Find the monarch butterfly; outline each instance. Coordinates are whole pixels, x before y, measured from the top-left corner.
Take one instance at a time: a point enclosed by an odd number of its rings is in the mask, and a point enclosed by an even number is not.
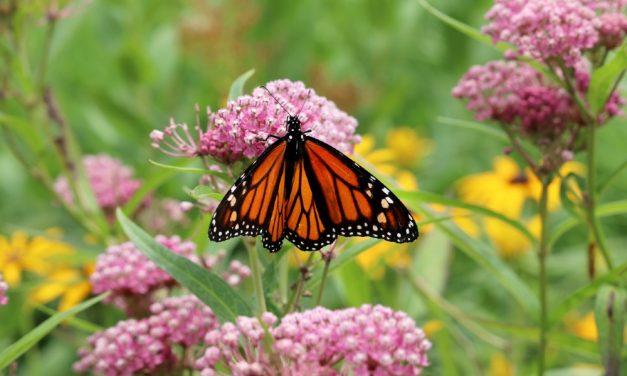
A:
[[[411,214],[398,198],[381,182],[358,164],[331,146],[301,131],[301,119],[288,113],[286,120],[287,132],[284,137],[270,136],[277,139],[244,172],[227,192],[215,211],[208,233],[211,240],[220,242],[239,235],[255,236],[262,234],[262,245],[271,252],[278,252],[285,237],[302,250],[310,251],[317,250],[335,241],[338,236],[368,236],[401,243],[414,241],[418,236],[418,228]],[[268,89],[262,86],[280,104]]]

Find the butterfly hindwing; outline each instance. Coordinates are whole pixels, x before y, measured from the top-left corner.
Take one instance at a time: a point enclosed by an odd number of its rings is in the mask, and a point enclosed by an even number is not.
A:
[[[262,233],[264,246],[271,251],[279,251],[284,234],[284,218],[285,162],[287,143],[285,139],[280,139],[266,149],[262,154],[239,178],[225,195],[216,210],[209,229],[209,238],[214,241],[222,241],[240,235],[256,236]]]

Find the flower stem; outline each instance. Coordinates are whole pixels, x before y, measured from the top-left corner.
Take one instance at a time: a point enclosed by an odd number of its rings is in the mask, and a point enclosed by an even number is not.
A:
[[[322,276],[319,289],[318,294],[316,301],[316,306],[319,306],[321,302],[322,297],[325,286],[327,280],[329,268],[331,260],[331,257],[323,257],[324,261],[324,267]]]
[[[551,181],[551,177],[541,177],[542,185],[541,195],[539,205],[539,212],[541,228],[538,253],[539,269],[539,290],[541,311],[540,314],[540,331],[538,355],[538,375],[543,375],[545,368],[545,356],[547,344],[548,318],[547,282],[546,267],[546,259],[548,255],[548,233],[547,229],[548,209],[548,187]]]
[[[304,285],[306,280],[309,273],[309,268],[313,260],[315,252],[311,252],[305,264],[300,267],[300,274],[299,279],[297,283],[295,292],[290,298],[288,303],[284,311],[285,314],[289,313],[297,306],[304,289]]]
[[[588,224],[588,245],[589,249],[599,249],[603,257],[608,268],[612,269],[613,265],[610,254],[607,247],[604,236],[600,227],[599,222],[596,216],[597,187],[596,178],[596,132],[597,124],[594,122],[588,125],[587,144],[587,191],[584,197],[585,210]]]
[[[251,268],[251,272],[254,289],[258,307],[258,315],[260,316],[267,311],[263,289],[262,279],[257,247],[254,241],[250,242],[246,241],[249,256],[249,260]]]

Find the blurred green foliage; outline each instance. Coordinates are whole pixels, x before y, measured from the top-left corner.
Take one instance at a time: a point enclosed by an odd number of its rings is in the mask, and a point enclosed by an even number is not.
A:
[[[286,78],[303,81],[359,120],[358,133],[371,133],[382,140],[388,129],[398,126],[412,126],[434,141],[435,150],[416,171],[421,189],[448,195],[459,177],[489,169],[494,155],[500,154],[506,143],[469,130],[442,123],[438,117],[471,119],[463,104],[450,96],[451,88],[469,67],[498,57],[500,53],[457,32],[424,11],[416,1],[298,0],[197,0],[157,2],[146,0],[98,0],[72,3],[74,12],[58,22],[50,48],[46,80],[53,89],[64,117],[75,131],[84,154],[109,153],[135,168],[136,175],[145,180],[161,170],[147,160],[169,161],[150,147],[149,131],[163,128],[172,116],[179,122],[194,123],[194,105],[223,107],[232,81],[248,69],[256,70],[245,91],[273,79]],[[413,261],[433,290],[455,304],[461,311],[486,318],[485,327],[502,337],[513,336],[513,342],[535,342],[531,327],[501,327],[492,318],[509,319],[513,324],[530,320],[517,304],[508,302],[512,297],[464,253],[453,253],[451,242],[437,232],[420,245],[420,262]],[[8,234],[17,228],[39,232],[53,225],[67,229],[66,239],[81,238],[76,225],[54,201],[53,197],[24,171],[4,146],[0,151],[0,233]],[[400,277],[387,275],[378,283],[369,284],[354,262],[343,268],[324,302],[329,306],[354,305],[366,302],[380,302],[452,326],[459,323],[444,304],[417,301],[429,293],[405,284],[399,290],[390,291]],[[431,355],[434,365],[426,374],[485,374],[490,354],[500,350],[500,338],[482,348],[475,347],[475,332],[457,328],[437,333],[437,347]],[[583,227],[578,227],[561,241],[550,262],[551,288],[549,293],[553,298],[587,284]],[[598,163],[600,180],[625,159],[624,142],[627,136],[623,118],[617,118],[598,132]],[[438,1],[436,7],[455,18],[479,28],[491,1]],[[36,62],[41,55],[47,28],[41,11],[24,32],[28,57]],[[580,360],[600,363],[595,345],[556,335],[555,344],[573,349],[564,364]],[[611,243],[622,252],[616,255],[620,264],[627,259],[621,248],[627,240],[623,215],[603,220]],[[196,177],[179,174],[162,188],[163,194],[185,200],[182,186],[194,187]],[[75,349],[45,348],[40,356],[66,370]],[[627,177],[619,175],[603,196],[603,201],[622,200],[627,189]],[[522,281],[534,285],[536,266],[532,257],[512,266]],[[526,360],[530,355],[517,348],[512,358]],[[44,1],[28,1],[30,7],[44,7]],[[460,345],[469,352],[455,358]],[[351,284],[358,280],[366,286]]]

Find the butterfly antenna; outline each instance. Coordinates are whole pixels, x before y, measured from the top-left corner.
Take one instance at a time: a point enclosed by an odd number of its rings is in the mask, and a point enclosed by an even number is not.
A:
[[[298,111],[296,117],[300,114],[304,107],[304,106],[308,101],[311,96],[311,94],[312,90],[310,89],[308,90],[308,94],[307,96],[301,105],[301,106]]]
[[[262,85],[261,88],[265,89],[268,93],[284,110],[289,116],[293,116],[291,114],[283,105],[272,93],[265,85]]]

